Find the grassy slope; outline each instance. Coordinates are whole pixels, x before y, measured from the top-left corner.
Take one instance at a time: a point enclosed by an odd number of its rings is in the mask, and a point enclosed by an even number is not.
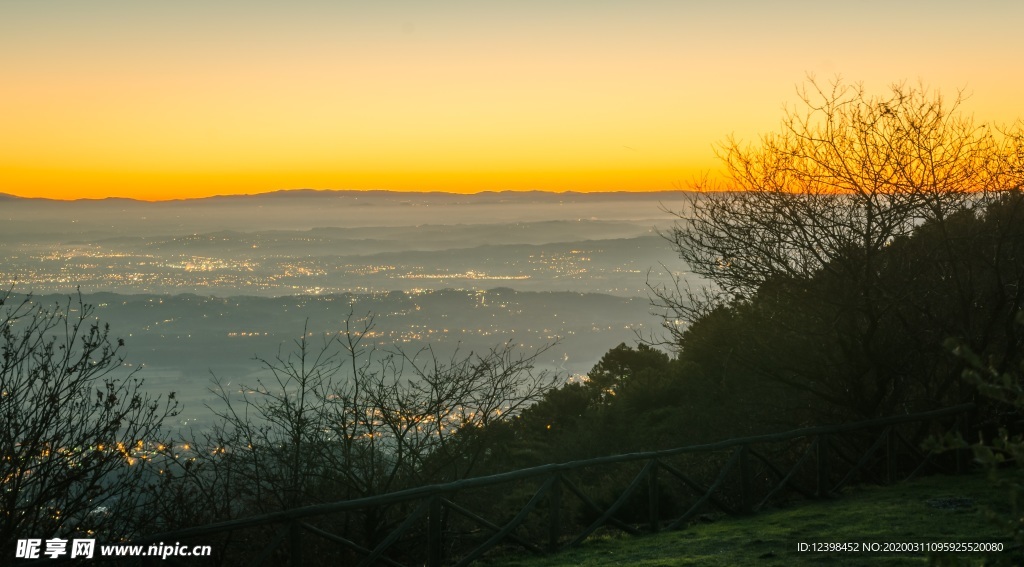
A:
[[[678,531],[643,537],[611,536],[593,538],[580,547],[547,557],[517,556],[494,557],[488,564],[506,567],[537,567],[559,565],[628,565],[651,566],[684,565],[718,566],[861,565],[920,565],[928,563],[928,553],[879,553],[797,552],[799,542],[992,542],[1005,541],[999,528],[986,517],[986,510],[1008,509],[1007,488],[993,487],[985,473],[957,477],[936,476],[888,487],[870,487],[851,490],[837,500],[803,503],[739,519],[726,518]],[[959,554],[961,564],[980,564],[985,558],[980,552]],[[969,497],[975,504],[955,500]],[[1018,557],[1012,562],[1020,564],[1024,557]]]

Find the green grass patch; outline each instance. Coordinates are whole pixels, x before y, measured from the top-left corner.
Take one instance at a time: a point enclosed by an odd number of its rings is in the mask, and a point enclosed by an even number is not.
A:
[[[570,565],[702,566],[881,565],[927,565],[934,555],[927,552],[819,551],[798,551],[798,544],[847,543],[863,544],[868,543],[941,543],[1000,542],[1010,546],[1005,534],[988,516],[991,511],[1009,513],[1007,488],[994,486],[986,473],[958,476],[934,476],[886,487],[864,487],[847,490],[839,498],[823,501],[802,501],[742,518],[723,517],[692,525],[682,530],[638,537],[610,533],[593,537],[578,547],[550,556],[511,555],[491,557],[485,563],[497,567],[536,567]],[[959,559],[959,565],[979,565],[1000,555],[1009,560],[1010,550],[999,554],[968,553],[944,554],[943,560]],[[1024,564],[1024,556],[1017,550],[1010,564]]]

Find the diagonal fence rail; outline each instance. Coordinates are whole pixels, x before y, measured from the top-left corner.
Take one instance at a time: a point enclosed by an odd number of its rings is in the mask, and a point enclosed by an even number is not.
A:
[[[972,403],[938,410],[840,425],[815,427],[666,450],[626,454],[534,467],[510,472],[399,491],[371,497],[304,507],[149,536],[132,543],[144,546],[161,541],[214,543],[220,554],[220,563],[246,565],[277,564],[431,565],[468,565],[494,549],[542,554],[577,545],[599,530],[613,529],[634,535],[684,527],[689,523],[723,515],[742,516],[790,499],[829,498],[851,483],[893,483],[927,472],[962,472],[969,462],[962,451],[939,453],[923,450],[907,438],[919,438],[922,431],[940,434],[965,431]],[[386,535],[366,541],[338,532],[338,527],[370,515],[394,518]]]

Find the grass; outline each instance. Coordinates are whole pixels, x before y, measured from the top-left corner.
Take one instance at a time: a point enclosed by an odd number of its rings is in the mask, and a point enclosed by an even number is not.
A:
[[[607,535],[592,538],[580,546],[551,556],[539,557],[525,555],[493,557],[485,563],[494,567],[537,567],[571,565],[595,566],[600,565],[661,566],[694,565],[706,566],[877,565],[923,565],[936,558],[925,552],[799,552],[798,543],[856,542],[915,542],[1002,542],[1009,545],[1004,532],[988,516],[990,511],[1009,512],[1007,488],[993,485],[988,475],[980,473],[960,476],[934,476],[892,486],[855,488],[832,500],[803,502],[742,518],[720,518],[712,522],[693,525],[683,530],[639,537]],[[974,552],[954,555],[960,565],[975,565],[999,556]],[[1010,564],[1024,564],[1024,556],[1014,557]],[[1009,559],[1010,551],[1003,551],[1001,559]],[[940,558],[949,562],[954,556],[946,555]]]

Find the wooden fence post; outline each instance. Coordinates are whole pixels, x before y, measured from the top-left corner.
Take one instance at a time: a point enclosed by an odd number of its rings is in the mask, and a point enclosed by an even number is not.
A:
[[[652,533],[656,533],[660,531],[660,495],[657,476],[658,467],[658,459],[652,460],[652,466],[648,474],[649,512],[650,529]]]
[[[441,498],[438,494],[431,497],[428,513],[428,565],[431,567],[440,567],[443,555],[442,550],[442,509]]]
[[[965,462],[967,455],[964,453],[970,449],[959,448],[955,451],[956,465],[956,474],[961,474],[965,472],[966,468]],[[967,414],[965,412],[964,414],[958,415],[955,424],[955,433],[958,438],[966,440],[967,427],[965,427],[965,422],[967,418]]]
[[[290,563],[293,567],[303,565],[301,528],[299,520],[292,520],[289,525],[289,541]]]
[[[555,479],[551,487],[548,498],[549,512],[548,539],[548,550],[553,552],[558,549],[561,532],[561,508],[562,482],[560,473],[555,473]]]
[[[748,445],[742,445],[739,450],[740,451],[739,462],[740,488],[741,498],[740,511],[744,514],[749,514],[752,510],[752,491],[751,474],[749,468]]]
[[[897,449],[898,437],[897,439],[894,427],[888,427],[885,433],[886,437],[885,449],[886,461],[886,483],[891,484],[896,483],[898,474],[897,463]]]
[[[819,498],[824,498],[828,496],[830,491],[830,475],[829,434],[818,434],[817,443],[817,465],[816,469],[817,473],[817,487],[816,496]]]

